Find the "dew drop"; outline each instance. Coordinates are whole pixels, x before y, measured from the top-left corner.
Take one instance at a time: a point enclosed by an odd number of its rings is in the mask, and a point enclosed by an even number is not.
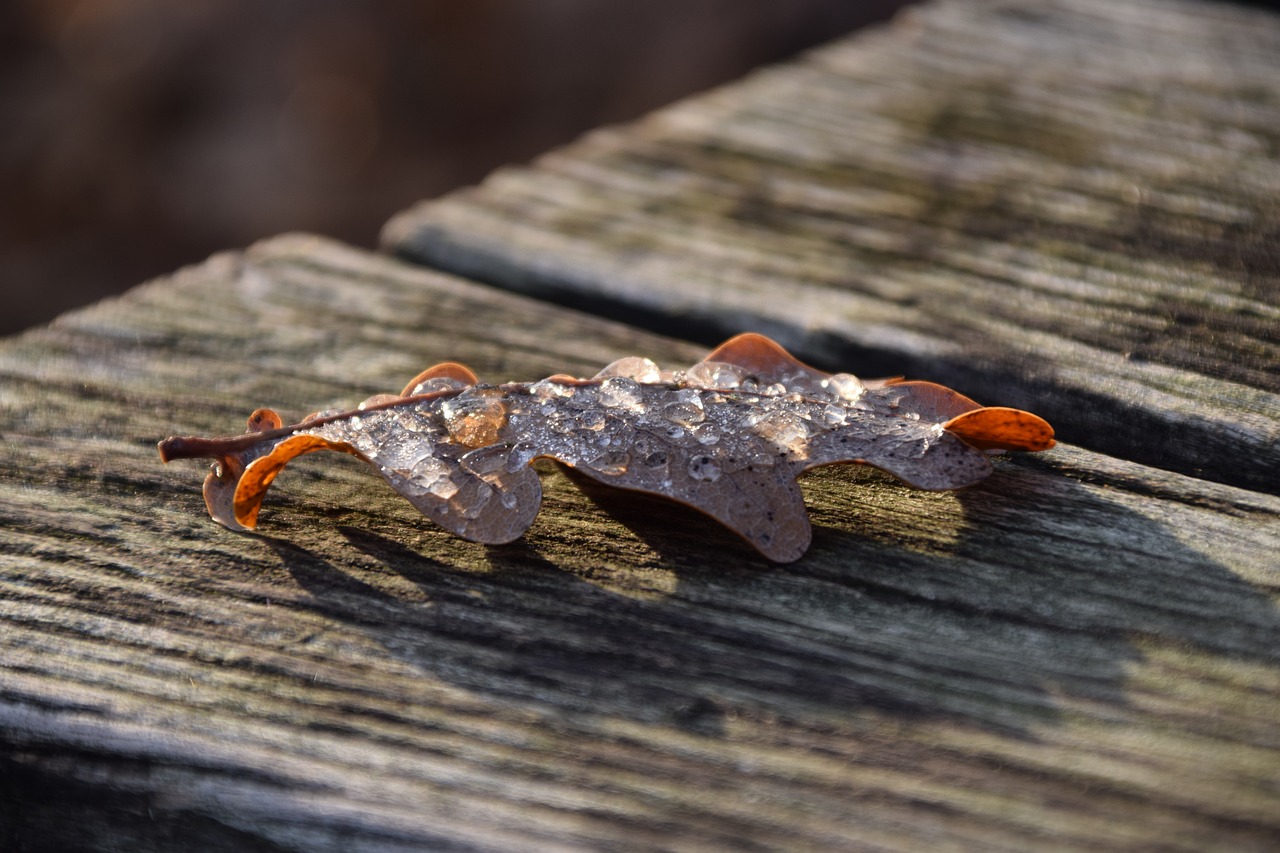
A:
[[[700,454],[693,457],[690,461],[688,471],[690,477],[698,481],[713,482],[721,476],[721,469],[710,456]]]
[[[701,444],[706,445],[711,445],[716,443],[721,437],[721,432],[719,427],[713,423],[705,422],[694,427],[691,431],[692,436]]]
[[[568,398],[573,396],[576,390],[574,386],[568,385],[548,379],[544,379],[532,384],[529,388],[529,392],[537,399],[541,401]]]
[[[703,421],[706,416],[704,404],[701,391],[689,387],[677,390],[671,394],[670,401],[663,407],[663,414],[668,420],[683,426],[689,426]]]
[[[788,390],[796,397],[803,397],[813,399],[828,399],[835,395],[827,386],[825,376],[821,379],[807,375],[797,375],[789,377],[785,383]]]
[[[831,427],[840,426],[846,423],[848,413],[844,407],[834,404],[829,404],[823,408],[822,419],[826,425]]]
[[[736,365],[722,362],[701,362],[685,371],[685,381],[693,387],[701,388],[731,390],[739,387],[745,376],[745,371]]]
[[[634,380],[623,377],[612,377],[604,380],[598,392],[598,401],[601,406],[612,408],[618,408],[633,411],[640,411],[643,406],[643,394],[640,387]]]
[[[627,357],[615,361],[599,372],[595,378],[602,379],[613,377],[629,378],[639,383],[652,384],[661,382],[661,372],[657,364],[649,359],[640,357]]]
[[[655,450],[644,457],[643,463],[646,467],[653,468],[657,468],[666,466],[668,462],[668,454],[662,450]]]
[[[448,391],[462,390],[468,386],[461,381],[450,377],[441,376],[428,379],[415,385],[410,391],[408,395],[413,396]]]
[[[440,410],[452,440],[466,447],[481,447],[495,443],[506,418],[505,408],[498,400],[482,396],[463,395],[446,401],[441,405]]]
[[[606,417],[604,413],[598,410],[588,410],[582,412],[578,417],[577,421],[580,428],[592,431],[599,431],[604,428],[606,421]]]
[[[808,437],[808,428],[803,420],[790,412],[780,411],[773,411],[768,413],[754,424],[752,432],[779,448],[798,449]]]
[[[855,376],[845,373],[838,373],[826,378],[821,385],[841,399],[850,401],[858,399],[866,390],[862,381]]]
[[[616,476],[626,473],[631,458],[629,454],[624,451],[609,451],[591,462],[592,467],[600,473],[611,476]]]
[[[669,403],[663,407],[663,417],[675,424],[686,427],[690,427],[705,420],[705,414],[699,398],[696,404],[678,401]]]

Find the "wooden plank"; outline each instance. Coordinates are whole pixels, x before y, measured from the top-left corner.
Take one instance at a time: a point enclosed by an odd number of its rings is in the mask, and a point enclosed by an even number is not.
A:
[[[422,204],[389,223],[384,245],[408,259],[709,343],[742,330],[762,331],[823,367],[854,367],[865,374],[904,371],[946,382],[983,402],[1021,406],[1047,415],[1067,440],[1124,458],[1273,493],[1280,488],[1280,79],[1280,15],[1226,4],[1146,0],[968,0],[922,5],[883,30],[846,40],[623,128],[601,131],[524,169],[502,171],[477,188]]]
[[[432,528],[360,463],[339,455],[298,460],[269,496],[259,536],[232,535],[204,517],[197,465],[159,465],[153,443],[173,431],[233,432],[251,408],[271,403],[292,416],[392,388],[433,360],[461,358],[491,379],[529,379],[554,371],[589,372],[619,354],[642,353],[678,365],[701,353],[687,345],[314,239],[293,236],[213,260],[0,345],[0,843],[8,849],[815,849],[1268,849],[1280,830],[1280,571],[1280,499],[1146,468],[1067,446],[1015,462],[964,494],[918,492],[854,467],[818,471],[804,483],[817,534],[808,557],[787,567],[764,562],[735,538],[662,501],[574,487],[557,469],[544,470],[544,512],[526,538],[502,548],[472,545]]]

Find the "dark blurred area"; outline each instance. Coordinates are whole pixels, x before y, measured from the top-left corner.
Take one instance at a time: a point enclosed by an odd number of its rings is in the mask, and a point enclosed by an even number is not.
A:
[[[66,310],[226,249],[293,229],[317,232],[370,248],[387,218],[412,203],[478,180],[501,164],[525,161],[596,126],[625,120],[893,14],[906,0],[527,0],[384,0],[362,3],[315,0],[9,0],[0,10],[0,332],[16,332]]]

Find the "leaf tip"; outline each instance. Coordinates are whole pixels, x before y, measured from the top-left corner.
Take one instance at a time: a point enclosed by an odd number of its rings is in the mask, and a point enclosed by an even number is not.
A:
[[[771,338],[754,332],[747,332],[736,335],[718,346],[703,358],[702,362],[720,362],[733,364],[761,377],[767,377],[780,379],[792,375],[799,375],[811,378],[823,378],[829,375],[802,362]]]
[[[943,428],[972,446],[984,450],[1012,450],[1033,452],[1046,450],[1055,446],[1054,431],[1051,425],[1041,417],[1022,410],[1004,407],[984,407],[960,414],[943,424]]]

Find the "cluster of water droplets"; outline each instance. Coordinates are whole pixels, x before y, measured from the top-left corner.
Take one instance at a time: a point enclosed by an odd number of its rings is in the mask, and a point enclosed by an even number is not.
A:
[[[347,418],[340,418],[305,431],[333,441],[343,442],[352,446],[384,472],[402,479],[410,494],[430,494],[442,500],[448,500],[458,491],[448,450],[448,432],[430,402],[418,403],[365,411]]]
[[[535,458],[546,455],[618,484],[693,499],[709,485],[739,471],[764,470],[779,465],[808,465],[874,455],[912,457],[923,455],[943,432],[939,424],[922,422],[909,408],[898,409],[904,393],[891,386],[869,388],[850,374],[823,375],[809,370],[761,379],[735,363],[703,362],[683,371],[662,371],[649,359],[629,358],[614,362],[591,381],[555,377],[526,385],[468,386],[450,377],[437,377],[418,384],[411,392],[424,397],[398,405],[380,405],[309,431],[350,444],[376,464],[410,497],[429,495],[450,505],[462,517],[477,517],[495,497],[509,508],[516,497],[510,486]],[[470,475],[494,487],[477,491]]]
[[[816,436],[850,430],[865,443],[875,436],[886,435],[892,443],[920,443],[921,431],[895,416],[893,398],[847,374],[824,375],[807,370],[763,380],[736,364],[705,361],[683,371],[662,371],[649,359],[629,358],[612,363],[592,381],[549,379],[527,386],[527,398],[514,400],[509,414],[512,424],[521,423],[508,455],[509,470],[525,465],[538,455],[548,455],[608,478],[625,477],[629,485],[669,492],[682,481],[697,484],[717,481],[721,475],[738,470],[810,461],[810,443]]]

